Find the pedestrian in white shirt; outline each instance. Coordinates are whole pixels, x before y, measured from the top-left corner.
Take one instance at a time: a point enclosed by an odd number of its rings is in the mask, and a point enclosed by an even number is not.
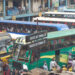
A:
[[[50,63],[50,70],[54,69],[52,68],[55,67],[57,66],[56,60],[55,62],[55,58],[54,57]]]
[[[47,63],[45,61],[43,67],[44,70],[48,70]]]

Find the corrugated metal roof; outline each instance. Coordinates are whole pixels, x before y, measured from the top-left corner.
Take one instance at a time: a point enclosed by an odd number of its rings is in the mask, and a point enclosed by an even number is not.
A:
[[[62,37],[73,35],[75,35],[75,27],[74,29],[64,30],[62,31],[50,32],[47,34],[47,38],[50,39]]]

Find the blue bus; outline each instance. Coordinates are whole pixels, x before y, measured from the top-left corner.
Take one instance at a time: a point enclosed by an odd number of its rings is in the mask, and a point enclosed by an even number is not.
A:
[[[34,22],[20,21],[4,20],[0,20],[0,31],[5,31],[9,33],[12,37],[14,39],[16,39],[18,37],[29,35],[32,33],[34,33],[38,31],[47,30],[48,32],[55,31],[59,31],[67,29],[69,29],[69,27],[65,24],[58,24],[48,23]]]

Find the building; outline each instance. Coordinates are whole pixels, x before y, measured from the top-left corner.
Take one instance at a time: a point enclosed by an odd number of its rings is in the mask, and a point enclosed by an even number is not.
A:
[[[19,18],[26,18],[24,17],[28,18],[29,21],[30,19],[30,17],[34,16],[38,16],[38,14],[40,11],[45,12],[43,11],[48,11],[48,8],[50,8],[50,0],[0,0],[0,20],[1,18],[6,19],[12,19],[12,16],[16,16],[17,20]]]
[[[67,8],[75,9],[75,0],[67,0]]]
[[[17,19],[28,20],[30,21],[32,17],[37,16],[38,16],[40,11],[43,13],[44,12],[50,10],[54,10],[55,9],[60,10],[58,9],[63,8],[64,10],[64,6],[66,8],[74,8],[75,7],[74,2],[75,0],[0,0],[0,19],[11,19],[14,17],[12,16],[16,16],[13,18]]]

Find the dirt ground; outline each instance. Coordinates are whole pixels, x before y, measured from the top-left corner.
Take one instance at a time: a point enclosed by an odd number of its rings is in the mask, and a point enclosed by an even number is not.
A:
[[[68,71],[66,71],[61,73],[57,73],[52,71],[52,72],[41,69],[39,68],[34,69],[29,72],[26,73],[25,71],[24,74],[21,75],[75,75],[75,72],[68,72]],[[51,73],[52,73],[52,74]],[[54,74],[53,73],[54,73]]]

